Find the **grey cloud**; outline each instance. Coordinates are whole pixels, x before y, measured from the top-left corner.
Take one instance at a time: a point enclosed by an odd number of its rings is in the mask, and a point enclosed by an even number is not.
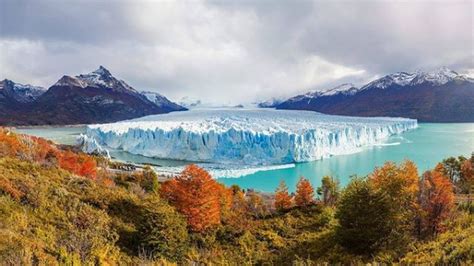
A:
[[[46,0],[4,0],[0,2],[0,32],[3,38],[25,38],[33,40],[67,41],[86,42],[103,42],[121,38],[125,38],[127,34],[131,31],[124,22],[123,17],[126,5],[115,4],[111,1],[74,1]]]
[[[185,96],[207,100],[234,103],[274,97],[290,96],[308,89],[324,89],[342,82],[352,82],[359,85],[371,78],[395,71],[433,68],[443,65],[462,71],[470,72],[474,69],[473,58],[474,39],[472,30],[473,18],[473,1],[412,1],[408,2],[358,1],[187,1],[174,2],[154,1],[116,1],[2,0],[0,4],[0,73],[6,77],[26,83],[37,83],[44,86],[50,85],[62,75],[91,71],[99,65],[105,65],[117,76],[139,89],[157,90],[175,99]]]

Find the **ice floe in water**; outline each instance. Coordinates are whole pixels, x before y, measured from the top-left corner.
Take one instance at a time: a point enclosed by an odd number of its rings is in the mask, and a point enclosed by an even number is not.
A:
[[[198,163],[198,166],[205,168],[210,174],[214,178],[237,178],[248,175],[263,171],[268,171],[273,170],[293,168],[297,165],[293,164],[295,163],[278,165],[260,166],[231,165],[225,165],[205,163]],[[153,167],[156,172],[160,175],[165,175],[173,176],[178,175],[184,170],[185,166],[161,166],[159,167]]]
[[[251,166],[283,164],[312,161],[331,156],[358,152],[364,147],[378,144],[389,137],[417,127],[417,121],[412,119],[398,118],[367,118],[327,115],[309,111],[274,110],[268,109],[196,109],[190,111],[148,116],[142,118],[107,124],[89,125],[86,131],[89,143],[94,139],[98,145],[126,151],[132,153],[151,157],[190,161]]]

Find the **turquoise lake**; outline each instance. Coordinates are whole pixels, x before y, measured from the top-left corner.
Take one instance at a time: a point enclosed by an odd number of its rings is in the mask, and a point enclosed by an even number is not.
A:
[[[390,138],[383,145],[367,147],[361,152],[353,154],[336,156],[318,161],[296,164],[291,168],[262,171],[236,178],[218,178],[219,182],[228,185],[236,184],[243,188],[252,188],[260,191],[273,192],[281,180],[285,181],[290,190],[293,191],[299,178],[303,176],[309,179],[314,186],[319,186],[321,178],[326,175],[330,175],[339,179],[342,186],[346,185],[350,180],[350,176],[355,175],[364,176],[371,172],[375,167],[380,166],[386,161],[401,162],[406,159],[412,160],[418,165],[420,173],[433,167],[445,157],[462,155],[469,156],[474,150],[474,123],[441,123],[437,124],[425,123],[420,123],[417,129]],[[78,134],[84,131],[84,127],[39,128],[17,129],[18,132],[47,138],[59,143],[68,144],[73,144]],[[151,163],[174,165],[179,166],[184,162],[172,162],[128,154],[124,152],[116,152],[111,155],[121,160],[142,163],[146,162]]]

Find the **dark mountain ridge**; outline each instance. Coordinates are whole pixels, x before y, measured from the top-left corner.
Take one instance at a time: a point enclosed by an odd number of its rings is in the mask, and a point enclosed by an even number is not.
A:
[[[422,122],[474,122],[474,80],[446,68],[441,68],[432,72],[401,72],[385,76],[369,83],[361,88],[357,88],[352,85],[321,92],[319,91],[296,96],[287,100],[276,106],[277,109],[310,110],[328,114],[358,116],[385,116],[415,118]]]
[[[171,101],[167,98],[159,93],[150,91],[141,91],[140,93],[144,96],[150,101],[154,103],[159,107],[166,111],[166,110],[171,111],[183,111],[187,110],[186,108],[178,104]]]
[[[14,107],[15,103],[11,100],[0,102],[0,109],[7,115],[0,118],[0,124],[9,125],[56,125],[102,123],[119,121],[148,115],[164,113],[186,109],[178,105],[164,108],[160,107],[123,81],[117,79],[104,67],[100,66],[97,70],[90,73],[76,76],[64,76],[52,86],[33,101]]]
[[[35,101],[39,96],[46,92],[46,89],[38,86],[33,86],[28,84],[26,85],[20,84],[7,79],[3,79],[5,80],[0,81],[0,100],[7,101],[14,103],[27,103]]]

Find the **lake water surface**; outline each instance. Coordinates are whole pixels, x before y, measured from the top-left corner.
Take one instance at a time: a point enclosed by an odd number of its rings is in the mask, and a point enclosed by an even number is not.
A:
[[[386,161],[401,162],[406,159],[414,161],[418,166],[420,172],[432,168],[445,157],[462,155],[469,156],[474,150],[474,123],[439,124],[421,123],[417,129],[392,137],[385,143],[378,146],[368,147],[359,153],[347,155],[342,155],[312,162],[295,164],[287,168],[259,171],[236,178],[219,178],[218,181],[227,185],[236,184],[243,188],[253,188],[261,191],[270,192],[275,190],[281,180],[285,181],[291,191],[293,192],[299,177],[303,176],[309,179],[315,186],[319,186],[321,178],[325,175],[331,175],[338,178],[343,186],[349,182],[351,175],[367,176],[375,167],[380,166]],[[39,128],[17,129],[18,132],[43,137],[64,144],[74,144],[77,136],[84,131],[84,127],[53,127],[49,128]],[[114,151],[110,154],[119,160],[140,163],[152,163],[167,166],[183,166],[185,162],[162,160],[129,154],[125,152]]]

